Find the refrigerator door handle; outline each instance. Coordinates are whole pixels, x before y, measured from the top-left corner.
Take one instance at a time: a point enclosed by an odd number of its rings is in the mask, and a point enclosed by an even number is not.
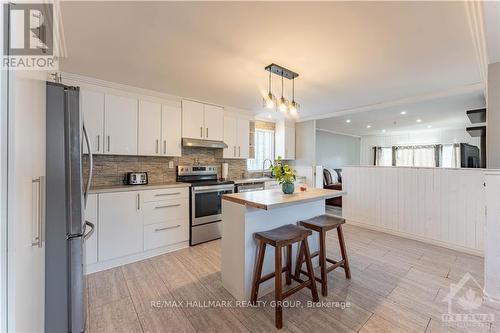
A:
[[[95,225],[91,222],[87,221],[85,221],[85,229],[88,225],[91,228],[89,232],[84,232],[84,233],[83,237],[85,241],[89,238],[90,238],[92,234],[93,234],[95,229]]]
[[[87,181],[86,186],[84,192],[84,208],[86,208],[87,204],[87,200],[91,185],[93,174],[93,157],[91,144],[89,139],[85,125],[84,123],[83,126],[83,132],[84,138],[86,142],[87,149],[89,153],[89,168]]]

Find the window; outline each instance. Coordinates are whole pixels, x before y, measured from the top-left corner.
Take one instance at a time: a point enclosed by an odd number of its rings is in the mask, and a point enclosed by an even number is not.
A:
[[[274,162],[274,132],[269,130],[257,129],[255,131],[254,146],[255,144],[255,159],[247,159],[247,170],[254,171],[258,171],[262,170],[264,160],[269,159]],[[268,167],[267,163],[265,167]]]
[[[375,147],[375,165],[380,166],[392,166],[392,159],[393,161],[392,154],[392,147]]]

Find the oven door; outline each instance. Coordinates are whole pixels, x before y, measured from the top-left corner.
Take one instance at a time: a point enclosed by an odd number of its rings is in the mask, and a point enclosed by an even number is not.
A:
[[[220,221],[222,218],[222,195],[234,192],[234,185],[216,185],[214,186],[208,186],[192,187],[192,225],[194,226],[216,221]]]

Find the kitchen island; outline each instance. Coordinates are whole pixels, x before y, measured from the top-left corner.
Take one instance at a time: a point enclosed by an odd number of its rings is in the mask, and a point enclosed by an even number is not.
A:
[[[346,195],[343,191],[320,189],[309,189],[304,192],[296,192],[291,195],[285,195],[279,190],[267,190],[223,195],[222,205],[222,281],[224,288],[230,292],[237,300],[249,300],[258,244],[253,237],[254,233],[271,229],[287,224],[294,224],[301,220],[325,214],[325,199]],[[263,267],[263,275],[274,271],[274,248],[268,245]],[[260,296],[272,290],[275,282],[271,279],[262,284],[260,288]],[[311,253],[318,249],[318,235],[314,233],[308,240]],[[292,258],[296,257],[297,244],[294,244]]]

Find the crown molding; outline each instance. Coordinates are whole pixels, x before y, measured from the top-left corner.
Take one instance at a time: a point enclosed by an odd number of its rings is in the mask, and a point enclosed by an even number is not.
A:
[[[333,134],[347,136],[357,138],[361,138],[361,135],[350,134],[348,133],[331,130],[328,129],[316,128],[316,131],[319,131]]]

